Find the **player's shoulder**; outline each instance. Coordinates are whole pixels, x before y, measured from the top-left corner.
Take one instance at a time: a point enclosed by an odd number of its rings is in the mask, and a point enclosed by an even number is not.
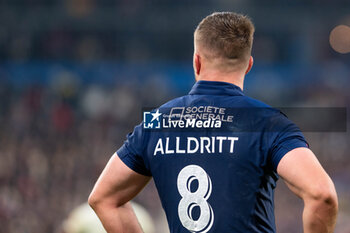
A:
[[[274,116],[279,115],[284,115],[280,110],[269,105],[261,101],[248,96],[241,96],[243,97],[241,101],[241,106],[244,108],[250,109],[260,115],[266,117]]]
[[[247,96],[241,96],[244,98],[242,98],[244,102],[244,104],[248,107],[254,107],[261,108],[274,109],[274,108],[267,104],[261,101],[251,97]]]
[[[271,106],[259,100],[249,97],[245,96],[242,98],[242,102],[243,109],[240,109],[239,113],[241,117],[245,119],[245,121],[249,122],[253,130],[259,129],[263,129],[267,132],[280,132],[284,130],[288,129],[292,132],[299,131],[295,124],[279,109]]]

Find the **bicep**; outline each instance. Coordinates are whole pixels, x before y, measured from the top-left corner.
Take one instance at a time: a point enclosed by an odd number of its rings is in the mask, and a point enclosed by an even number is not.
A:
[[[142,175],[132,170],[121,161],[117,154],[114,154],[109,161],[98,179],[94,187],[90,197],[92,196],[101,201],[118,206],[122,205],[129,201],[137,195],[149,181],[151,177]]]
[[[309,197],[312,198],[317,198],[317,194],[318,195],[323,192],[324,189],[332,186],[332,182],[327,174],[311,150],[307,148],[297,148],[290,151],[283,157],[279,163],[277,168],[277,172],[282,178],[293,192],[300,197],[304,199]]]

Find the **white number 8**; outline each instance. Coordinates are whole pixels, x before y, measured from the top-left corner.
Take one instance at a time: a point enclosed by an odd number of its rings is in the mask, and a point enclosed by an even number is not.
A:
[[[178,208],[178,212],[179,218],[183,226],[187,229],[192,232],[200,233],[204,233],[208,232],[211,228],[213,224],[214,220],[214,214],[211,206],[207,201],[211,193],[212,189],[211,179],[207,174],[204,169],[199,166],[195,165],[188,165],[181,170],[178,176],[177,183],[178,190],[182,198],[179,203]],[[200,207],[200,215],[198,219],[194,220],[192,216],[192,211],[194,207]],[[191,192],[191,184],[194,180],[198,180],[198,187],[195,192]]]

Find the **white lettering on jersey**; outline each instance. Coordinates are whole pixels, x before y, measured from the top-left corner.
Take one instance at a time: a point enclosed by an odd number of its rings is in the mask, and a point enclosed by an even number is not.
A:
[[[194,137],[177,137],[173,138],[169,137],[163,138],[159,138],[156,144],[153,155],[165,154],[169,155],[170,154],[191,154],[198,153],[203,154],[224,153],[228,153],[233,154],[235,147],[235,143],[240,139],[237,137],[215,136],[217,137],[201,137],[198,139]],[[224,148],[230,148],[225,150]]]

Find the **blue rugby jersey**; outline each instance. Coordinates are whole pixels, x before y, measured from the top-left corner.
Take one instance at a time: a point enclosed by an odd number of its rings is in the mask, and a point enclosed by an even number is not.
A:
[[[153,177],[164,209],[167,217],[170,233],[206,232],[231,233],[250,233],[275,232],[274,203],[274,190],[278,176],[276,171],[278,163],[287,152],[298,147],[308,147],[306,141],[297,126],[290,121],[279,111],[261,102],[244,95],[240,88],[230,83],[207,81],[198,81],[188,95],[172,100],[153,111],[144,115],[144,121],[134,129],[117,153],[123,162],[130,168],[136,172],[144,175]]]

